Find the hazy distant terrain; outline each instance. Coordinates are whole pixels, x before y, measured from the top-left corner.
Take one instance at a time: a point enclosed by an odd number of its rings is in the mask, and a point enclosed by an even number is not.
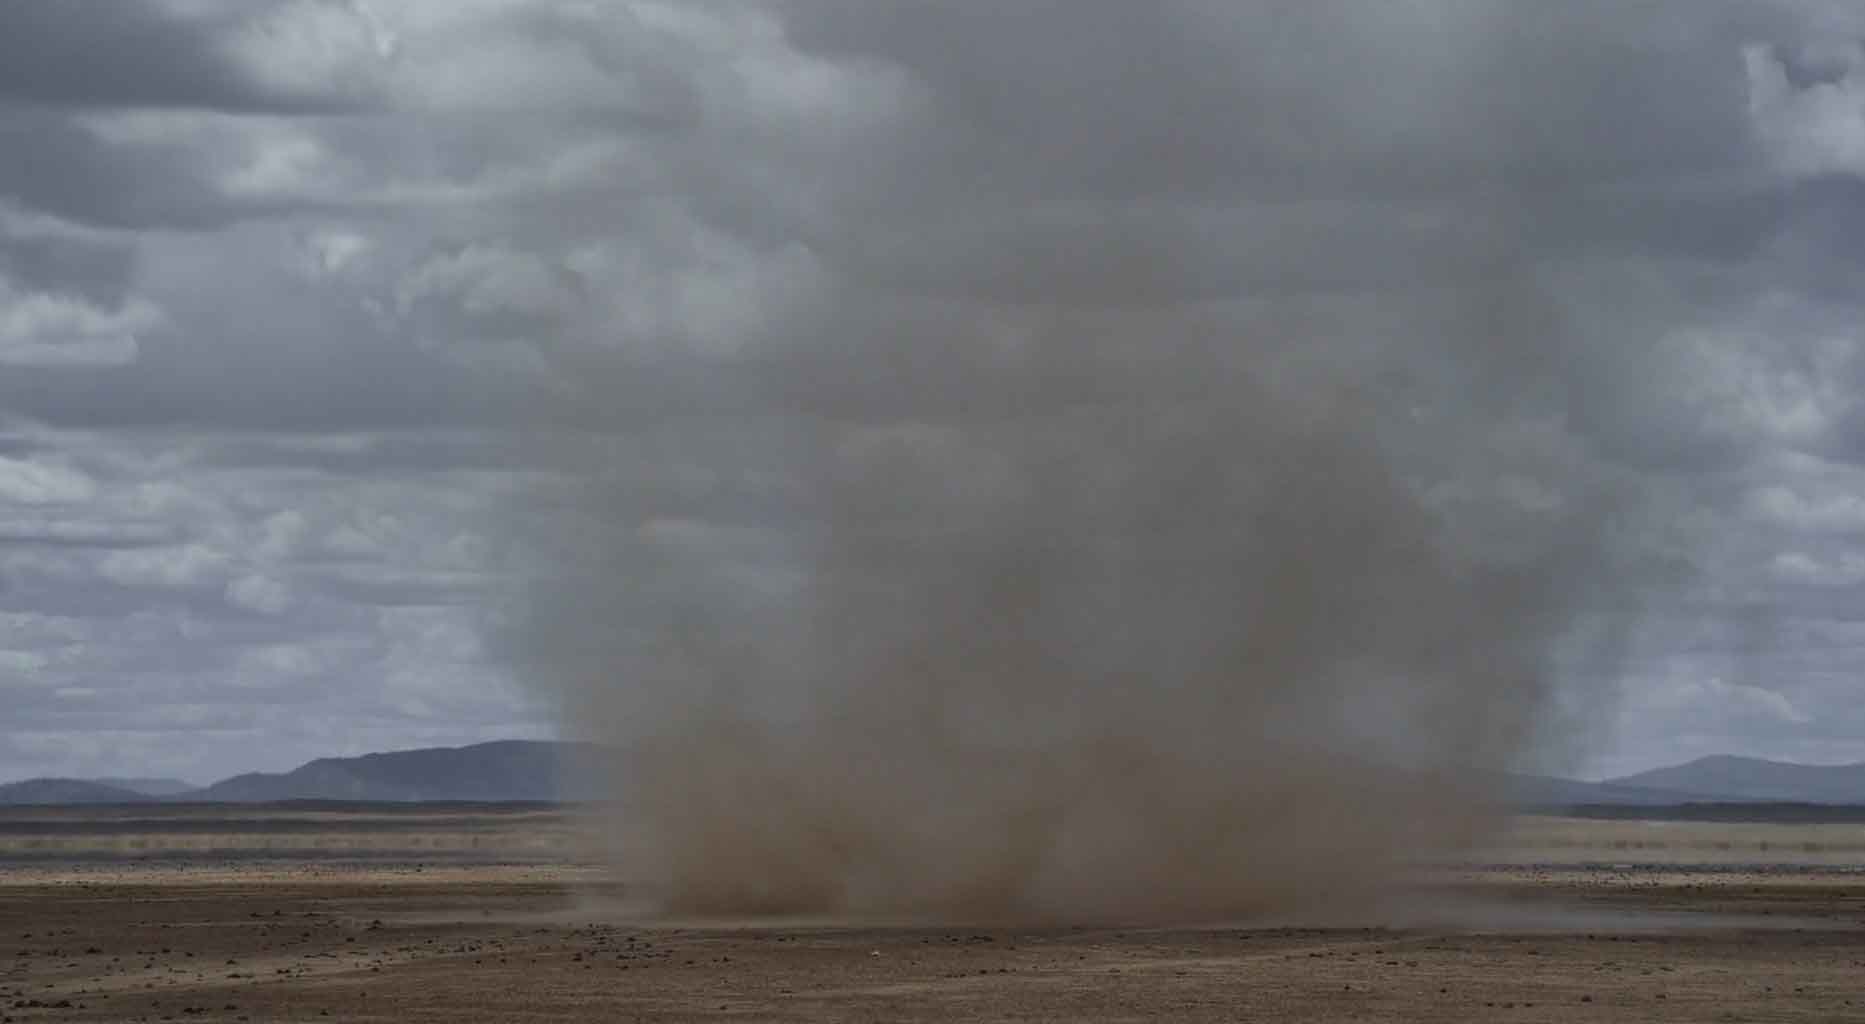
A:
[[[1654,807],[1681,804],[1701,799],[1700,795],[1671,790],[1624,784],[1617,782],[1591,782],[1544,776],[1518,776],[1510,777],[1507,789],[1508,800],[1517,805],[1540,807],[1563,807],[1585,805],[1600,805],[1638,807]]]
[[[1696,799],[1751,801],[1776,801],[1841,804],[1865,803],[1865,763],[1828,766],[1803,765],[1740,757],[1712,756],[1676,766],[1654,770],[1614,780],[1607,784],[1649,788],[1690,794]]]
[[[155,800],[227,803],[262,803],[295,800],[379,802],[460,801],[491,802],[524,802],[586,799],[590,794],[576,785],[576,763],[588,750],[579,744],[512,740],[454,748],[433,748],[314,760],[289,772],[241,774],[198,789],[157,780],[77,780],[35,779],[0,786],[0,805],[141,803]]]
[[[511,740],[454,748],[432,748],[313,760],[289,772],[241,774],[198,789],[178,780],[130,778],[80,779],[41,778],[0,785],[0,805],[133,804],[157,801],[259,803],[299,800],[374,802],[468,801],[477,802],[581,801],[603,796],[585,784],[583,766],[600,751],[589,744]],[[1598,783],[1543,776],[1512,775],[1504,788],[1511,804],[1534,808],[1655,808],[1705,804],[1865,805],[1865,765],[1813,766],[1735,757],[1714,757]]]
[[[105,777],[85,780],[114,788],[153,797],[163,797],[178,796],[201,788],[194,784],[173,778],[140,778]]]
[[[150,800],[149,795],[91,780],[52,778],[37,778],[0,786],[0,805],[70,805],[134,803]]]
[[[304,799],[366,801],[528,801],[577,799],[581,794],[565,783],[580,749],[578,745],[537,741],[500,741],[459,748],[435,748],[315,760],[284,774],[255,773],[236,776],[185,795],[185,799],[216,802],[263,802]]]

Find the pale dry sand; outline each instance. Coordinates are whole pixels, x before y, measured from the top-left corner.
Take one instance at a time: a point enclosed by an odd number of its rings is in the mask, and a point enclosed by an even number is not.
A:
[[[1672,821],[1609,821],[1533,816],[1517,819],[1505,833],[1477,856],[1502,864],[1667,864],[1692,866],[1755,865],[1865,869],[1865,824],[1791,824]]]

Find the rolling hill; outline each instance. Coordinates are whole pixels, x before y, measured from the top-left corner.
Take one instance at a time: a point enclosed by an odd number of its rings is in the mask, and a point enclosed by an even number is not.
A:
[[[101,777],[84,780],[87,781],[152,797],[170,797],[190,792],[200,787],[194,784],[171,778],[129,778]]]
[[[1672,791],[1700,801],[1729,802],[1789,802],[1819,804],[1865,804],[1865,763],[1828,766],[1806,765],[1735,756],[1712,756],[1674,766],[1609,780],[1605,784]]]
[[[1649,807],[1672,806],[1702,800],[1700,796],[1663,789],[1612,782],[1590,782],[1547,776],[1514,775],[1509,778],[1506,792],[1511,802],[1518,806],[1552,808],[1580,806]]]
[[[54,778],[37,778],[6,784],[0,784],[0,806],[38,805],[117,804],[150,802],[152,798],[146,794],[89,780]]]
[[[250,773],[229,778],[178,797],[193,802],[267,802],[287,800],[397,801],[547,801],[577,797],[565,783],[567,762],[577,757],[580,745],[540,741],[513,740],[484,743],[460,748],[432,748],[314,760],[286,773]]]
[[[144,803],[153,801],[251,803],[303,800],[375,802],[452,801],[488,802],[590,800],[602,795],[578,779],[588,778],[580,769],[604,755],[600,747],[574,743],[510,740],[453,748],[430,748],[315,760],[287,772],[242,774],[201,788],[163,779],[34,779],[0,786],[0,805]],[[1722,755],[1597,783],[1530,774],[1510,776],[1503,787],[1509,803],[1526,808],[1594,807],[1651,808],[1696,804],[1865,804],[1865,765],[1813,766]]]

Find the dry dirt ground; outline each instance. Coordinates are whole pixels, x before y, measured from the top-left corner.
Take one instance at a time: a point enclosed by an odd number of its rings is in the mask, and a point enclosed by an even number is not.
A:
[[[620,888],[570,854],[574,845],[535,839],[571,827],[549,813],[490,811],[423,816],[286,812],[246,829],[202,811],[187,819],[114,816],[0,814],[0,1021],[628,1021],[632,1020],[857,1021],[1037,1020],[1320,1021],[1865,1021],[1865,878],[1832,854],[1864,831],[1723,841],[1693,832],[1726,862],[1749,840],[1814,856],[1810,862],[1676,864],[1663,844],[1641,846],[1639,823],[1531,823],[1562,835],[1566,857],[1536,862],[1520,849],[1483,867],[1447,870],[1363,922],[1303,926],[1265,921],[1197,928],[876,926],[826,922],[710,922],[655,920],[627,912]],[[219,853],[209,835],[246,836],[249,843]],[[369,836],[364,859],[343,856],[359,836]]]

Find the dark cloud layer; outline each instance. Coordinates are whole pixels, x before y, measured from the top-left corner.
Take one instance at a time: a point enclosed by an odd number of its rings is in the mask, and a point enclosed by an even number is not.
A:
[[[262,3],[174,4],[158,2],[129,5],[20,3],[0,9],[0,99],[59,108],[124,109],[151,108],[187,108],[238,113],[325,113],[357,108],[356,99],[341,99],[342,82],[324,83],[324,89],[298,92],[265,81],[250,59],[243,60],[237,46],[239,34],[279,31],[282,26],[266,21],[292,9],[290,3],[268,0]],[[299,10],[310,14],[319,4],[297,4]]]

